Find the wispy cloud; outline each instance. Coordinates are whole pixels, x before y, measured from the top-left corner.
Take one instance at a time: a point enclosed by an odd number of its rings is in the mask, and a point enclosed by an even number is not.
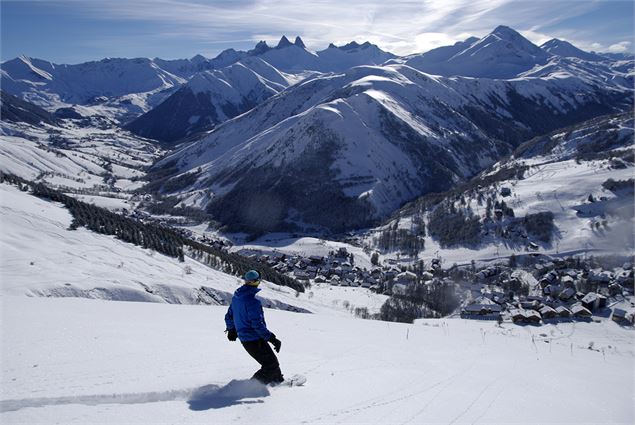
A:
[[[424,51],[464,39],[471,35],[482,36],[501,24],[512,26],[537,44],[554,37],[564,38],[583,47],[595,45],[609,46],[613,49],[629,49],[630,45],[620,44],[621,38],[599,41],[598,34],[586,28],[566,23],[579,16],[585,15],[608,5],[607,1],[587,0],[395,0],[323,0],[302,2],[295,0],[231,0],[227,1],[179,0],[115,0],[93,1],[58,0],[60,7],[72,7],[75,13],[94,19],[135,22],[153,25],[156,31],[155,38],[194,40],[210,48],[214,45],[223,45],[235,40],[249,40],[255,42],[262,38],[274,43],[283,33],[289,36],[301,35],[310,49],[323,49],[331,42],[344,43],[352,40],[373,42],[386,50],[399,54],[406,54]]]
[[[608,47],[609,52],[618,53],[623,53],[629,51],[629,49],[632,44],[630,41],[623,41],[612,45]]]

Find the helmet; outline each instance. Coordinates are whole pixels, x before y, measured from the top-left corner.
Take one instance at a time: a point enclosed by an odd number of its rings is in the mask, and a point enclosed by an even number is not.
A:
[[[248,270],[243,277],[247,284],[255,285],[259,285],[258,284],[261,278],[261,276],[259,272],[255,270]]]

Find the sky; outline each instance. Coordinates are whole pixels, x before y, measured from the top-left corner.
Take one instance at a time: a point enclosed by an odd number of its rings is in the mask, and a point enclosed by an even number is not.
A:
[[[339,46],[354,40],[360,42],[369,41],[390,52],[401,55],[419,53],[473,36],[482,37],[499,25],[511,26],[537,45],[554,38],[566,40],[583,49],[605,52],[634,52],[634,8],[632,0],[407,0],[327,0],[313,1],[291,0],[40,0],[0,0],[1,30],[1,57],[3,61],[22,55],[49,60],[55,63],[77,63],[109,57],[159,57],[167,59],[186,58],[199,54],[212,58],[225,49],[249,50],[261,39],[275,45],[283,34],[292,40],[299,35],[310,50],[322,50],[332,42]]]

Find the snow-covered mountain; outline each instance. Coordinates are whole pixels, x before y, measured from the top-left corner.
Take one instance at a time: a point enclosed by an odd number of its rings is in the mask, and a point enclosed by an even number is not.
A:
[[[259,57],[279,70],[296,73],[300,71],[337,72],[343,71],[354,66],[365,65],[379,65],[397,56],[382,50],[377,46],[368,42],[360,44],[354,41],[340,47],[330,44],[326,49],[315,52],[309,51],[300,37],[296,37],[292,44],[286,36],[282,36],[276,47],[271,47],[264,41],[259,42],[254,49],[250,50],[247,54]]]
[[[55,116],[47,111],[39,107],[7,93],[3,91],[0,91],[0,113],[3,121],[14,122],[24,122],[30,124],[37,125],[41,123],[51,124],[55,124]]]
[[[609,58],[594,53],[583,51],[567,41],[556,39],[554,38],[542,44],[540,47],[551,54],[564,57],[573,57],[593,62],[598,61],[605,61]]]
[[[85,105],[101,105],[112,108],[113,117],[118,117],[141,113],[164,98],[170,91],[186,81],[185,77],[170,73],[157,65],[153,60],[144,58],[132,59],[110,59],[73,65],[61,65],[38,59],[22,56],[15,59],[3,62],[1,66],[1,81],[3,89],[8,92],[52,111],[60,107],[76,104]]]
[[[293,43],[283,36],[273,48],[263,41],[247,52],[228,50],[211,60],[198,56],[185,60],[116,59],[69,66],[22,58],[2,63],[2,76],[23,98],[54,99],[55,107],[79,100],[90,103],[60,110],[59,117],[85,116],[90,120],[125,109],[147,112],[127,126],[136,133],[172,145],[188,141],[156,166],[162,176],[151,185],[158,188],[169,177],[170,194],[183,195],[183,203],[211,209],[223,223],[258,230],[310,225],[335,230],[366,225],[390,214],[394,209],[426,192],[443,190],[478,173],[525,140],[583,120],[632,107],[633,61],[592,61],[570,56],[565,57],[539,48],[508,27],[501,26],[481,39],[473,38],[420,55],[397,58],[369,43],[352,43],[311,53],[298,36]],[[454,77],[431,76],[425,72],[447,73]]]
[[[276,47],[270,47],[262,40],[254,49],[247,51],[225,50],[212,60],[199,55],[187,59],[172,60],[140,58],[130,59],[112,58],[72,65],[56,64],[43,60],[22,56],[2,63],[0,73],[3,90],[52,111],[61,107],[69,107],[75,104],[98,107],[99,112],[124,123],[148,111],[160,103],[195,75],[202,72],[224,68],[244,60],[260,58],[279,70],[297,74],[305,71],[321,72],[341,71],[355,65],[370,64],[379,64],[394,56],[369,43],[359,45],[354,42],[340,48],[333,47],[317,53],[308,51],[299,36],[292,44],[284,35]]]
[[[452,46],[439,48],[422,54],[409,57],[405,62],[408,65],[427,73],[448,76],[459,75],[463,76],[493,78],[512,78],[522,72],[527,71],[537,65],[543,65],[548,61],[550,54],[532,43],[517,32],[507,26],[499,26],[491,33],[480,39],[469,38]]]
[[[285,221],[312,223],[332,229],[343,229],[367,224],[371,219],[384,216],[404,202],[426,192],[445,188],[480,171],[519,143],[539,134],[632,104],[632,92],[619,86],[609,86],[601,77],[566,75],[502,80],[432,77],[405,65],[391,65],[382,67],[357,67],[340,74],[320,76],[291,87],[247,113],[218,127],[209,134],[168,156],[156,166],[179,177],[169,185],[181,194],[206,190],[209,196],[197,199],[198,206],[208,206],[224,222],[242,226],[257,223],[254,227],[261,230],[279,227]]]
[[[281,72],[258,57],[248,57],[234,64],[218,70],[204,71],[196,74],[185,84],[158,106],[126,125],[126,128],[141,136],[155,139],[168,144],[200,131],[211,129],[216,125],[247,111],[287,87],[301,77]]]
[[[297,36],[293,44],[284,35],[277,46],[273,48],[262,42],[249,52],[245,52],[240,61],[220,69],[200,72],[192,77],[189,82],[155,108],[125,126],[136,134],[170,144],[198,132],[209,129],[254,107],[273,95],[298,82],[322,72],[339,72],[357,65],[378,65],[395,56],[367,42],[362,44],[352,42],[342,47],[330,46],[325,50],[314,53],[307,50],[301,39]]]

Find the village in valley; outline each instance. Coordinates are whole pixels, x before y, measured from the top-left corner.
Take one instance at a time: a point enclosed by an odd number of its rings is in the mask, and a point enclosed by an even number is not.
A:
[[[556,258],[536,253],[518,257],[512,256],[508,264],[500,264],[479,268],[473,264],[469,266],[444,268],[441,259],[433,259],[428,263],[420,261],[408,266],[394,259],[387,259],[384,265],[379,264],[377,257],[370,257],[374,267],[369,269],[355,265],[355,256],[345,248],[331,251],[327,256],[312,255],[307,257],[299,255],[290,255],[277,251],[264,251],[253,249],[242,249],[236,253],[255,260],[306,285],[314,284],[351,287],[372,291],[398,298],[408,298],[416,286],[454,288],[458,306],[449,316],[459,316],[466,319],[508,321],[518,324],[531,324],[536,325],[566,321],[592,321],[596,317],[610,318],[621,325],[632,326],[635,321],[634,275],[633,266],[630,262],[619,264],[617,259],[585,257]]]

